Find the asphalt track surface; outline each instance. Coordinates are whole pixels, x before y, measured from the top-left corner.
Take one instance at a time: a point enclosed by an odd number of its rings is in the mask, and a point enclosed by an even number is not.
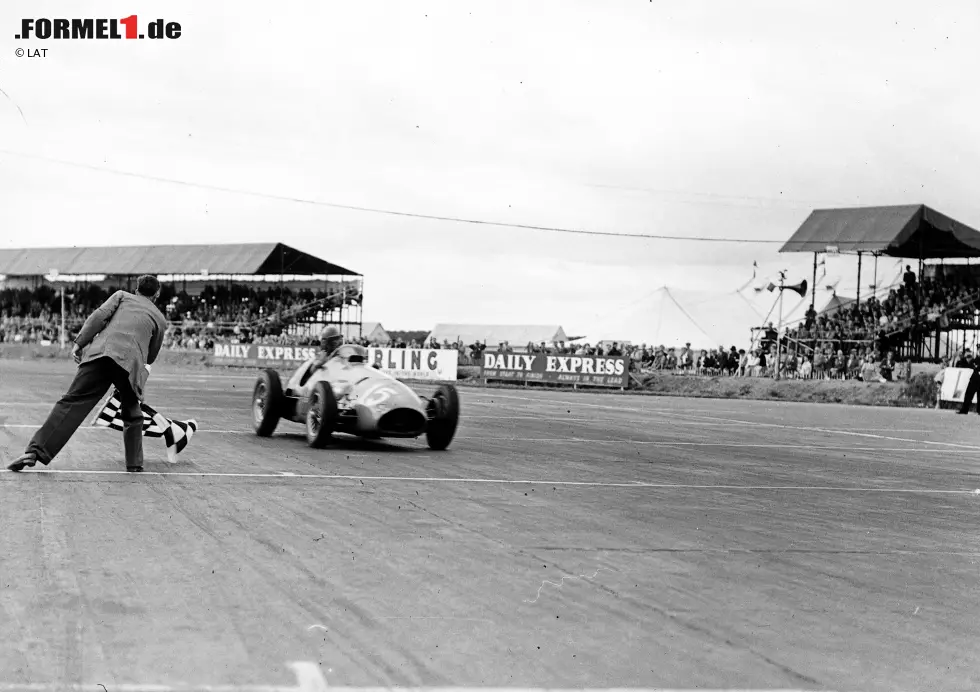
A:
[[[231,690],[402,687],[952,690],[980,689],[979,539],[980,417],[932,411],[760,402],[675,399],[589,393],[461,388],[463,422],[447,452],[432,452],[422,439],[375,444],[344,437],[326,451],[307,448],[300,426],[284,422],[270,440],[250,434],[249,404],[253,376],[167,370],[152,375],[146,401],[173,418],[196,418],[201,428],[175,466],[167,463],[163,440],[146,439],[147,473],[125,474],[120,432],[83,427],[47,471],[0,474],[3,531],[0,535],[0,690]],[[71,363],[0,362],[0,440],[6,459],[19,453],[72,377]]]

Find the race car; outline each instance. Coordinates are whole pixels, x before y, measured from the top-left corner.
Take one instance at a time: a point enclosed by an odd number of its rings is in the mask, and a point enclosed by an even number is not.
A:
[[[320,368],[313,368],[316,358],[309,359],[295,371],[284,388],[277,370],[267,368],[257,377],[252,398],[253,426],[257,436],[270,437],[281,419],[305,424],[307,443],[316,449],[326,446],[335,432],[355,435],[367,439],[390,438],[416,438],[424,434],[431,450],[445,450],[450,445],[458,424],[460,405],[456,387],[441,384],[431,398],[420,397],[410,387],[367,363],[367,349],[350,344],[339,347]]]

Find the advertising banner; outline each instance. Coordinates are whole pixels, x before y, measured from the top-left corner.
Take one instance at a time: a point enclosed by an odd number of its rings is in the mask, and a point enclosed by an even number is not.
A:
[[[373,365],[378,365],[381,370],[399,379],[408,379],[446,381],[456,381],[458,376],[458,351],[454,349],[408,349],[368,347],[368,362]]]
[[[962,404],[965,398],[966,389],[973,372],[972,369],[960,368],[945,368],[941,390],[941,400],[944,401],[956,402]]]
[[[402,349],[367,347],[368,363],[399,379],[410,379],[448,381],[457,381],[458,352],[454,350],[436,349]],[[306,361],[317,356],[319,349],[314,346],[295,347],[271,345],[243,344],[217,342],[210,361],[216,365],[227,365],[253,367],[267,367],[285,370],[294,369]]]
[[[617,387],[627,388],[629,377],[625,357],[575,356],[536,354],[506,354],[484,353],[481,365],[481,375],[484,379],[550,383],[554,384]]]

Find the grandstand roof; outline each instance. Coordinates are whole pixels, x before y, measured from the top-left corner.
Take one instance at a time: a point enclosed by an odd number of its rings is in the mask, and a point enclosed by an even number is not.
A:
[[[980,257],[980,232],[948,217],[925,205],[909,205],[839,209],[814,210],[779,252],[808,252],[821,253],[837,251],[843,253],[874,252],[895,257],[922,259]]]
[[[131,276],[146,274],[198,274],[205,271],[209,274],[267,275],[278,274],[305,275],[336,275],[359,276],[360,274],[280,243],[255,243],[250,244],[102,247],[0,249],[0,273],[9,276],[44,276],[54,269],[65,275],[97,274]]]
[[[496,346],[505,341],[514,347],[522,347],[531,342],[536,344],[569,341],[562,327],[558,325],[483,325],[461,324],[437,324],[426,338],[426,342],[435,339],[441,343],[445,340],[451,343],[459,339],[467,345],[480,341],[488,346]]]

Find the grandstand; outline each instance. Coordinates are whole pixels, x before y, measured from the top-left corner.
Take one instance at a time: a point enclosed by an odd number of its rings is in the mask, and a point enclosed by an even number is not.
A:
[[[810,303],[815,304],[817,255],[822,254],[852,254],[857,256],[857,294],[852,301],[837,300],[833,306],[811,314],[789,334],[790,345],[801,352],[836,351],[858,348],[894,353],[899,359],[936,360],[953,355],[955,349],[976,344],[980,330],[980,268],[970,265],[970,259],[980,257],[980,232],[924,205],[814,210],[779,252],[812,252],[814,256],[813,298]],[[910,268],[895,285],[879,288],[874,280],[871,295],[861,300],[862,260],[869,254],[876,262],[880,256],[908,259]]]
[[[133,290],[138,275],[155,274],[163,285],[159,304],[170,322],[166,345],[178,348],[226,337],[239,342],[274,343],[287,337],[293,341],[315,335],[326,324],[336,324],[349,333],[360,333],[362,327],[363,275],[280,243],[256,243],[252,244],[0,249],[0,342],[43,343],[70,339],[89,313],[117,289]]]

